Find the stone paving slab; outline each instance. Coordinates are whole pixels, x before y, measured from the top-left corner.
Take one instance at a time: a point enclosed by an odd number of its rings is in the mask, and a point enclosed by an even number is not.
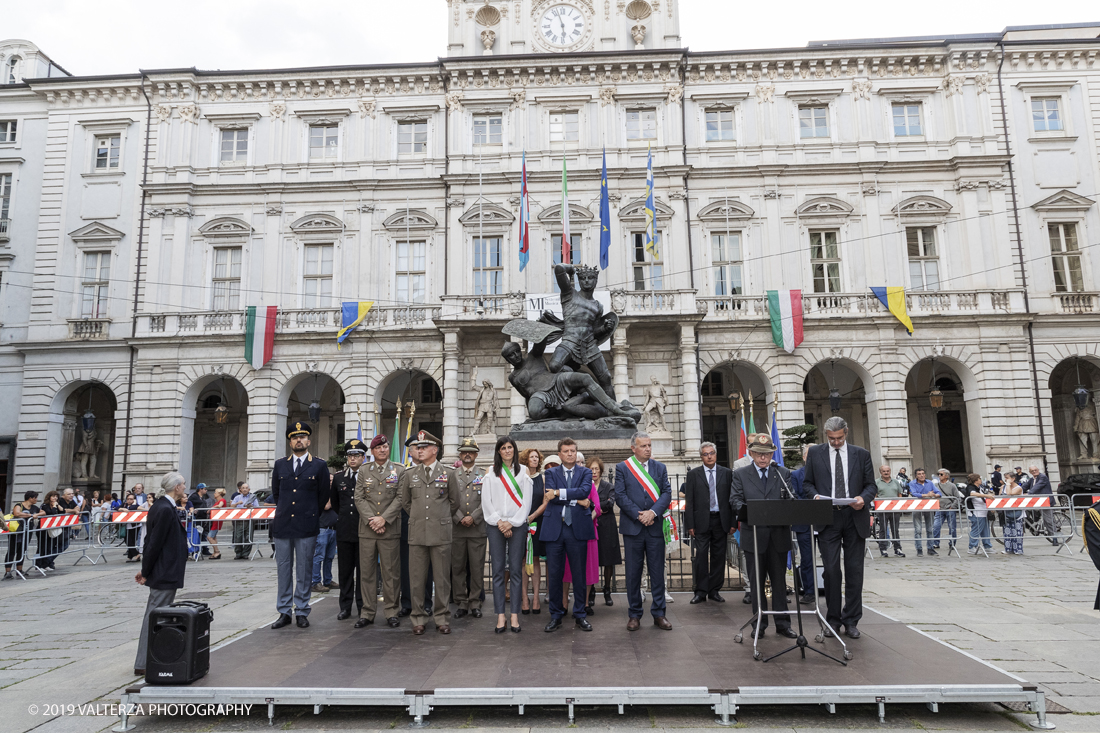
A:
[[[907,545],[909,557],[867,562],[865,602],[875,609],[1027,679],[1052,693],[1050,698],[1081,714],[1050,716],[1059,730],[1100,732],[1100,707],[1100,655],[1092,642],[1100,637],[1100,614],[1092,611],[1097,573],[1085,555],[1058,555],[1032,541],[1024,558],[915,557]],[[116,702],[122,689],[133,681],[132,662],[147,592],[132,582],[137,565],[124,563],[122,551],[108,550],[106,563],[73,567],[61,561],[50,576],[0,583],[0,612],[4,621],[0,647],[0,733],[31,730],[81,733],[107,730],[118,722],[113,718],[65,715],[51,718],[29,714],[30,704]],[[199,594],[216,612],[212,637],[216,644],[273,619],[275,565],[270,558],[251,561],[189,563],[186,588],[179,595]],[[937,716],[922,706],[888,706],[886,729],[1019,731],[1035,716],[1009,713],[996,706],[943,706]],[[841,706],[835,716],[811,706],[741,709],[739,726],[776,731],[799,731],[880,728],[874,706]],[[529,709],[524,717],[506,709],[436,709],[429,718],[435,730],[463,729],[556,730],[568,726],[564,708]],[[714,729],[713,712],[698,708],[637,708],[620,717],[613,709],[578,709],[577,728]],[[408,724],[405,710],[327,709],[317,717],[308,709],[278,709],[276,725],[288,730],[387,730]],[[244,718],[138,719],[140,731],[268,730],[265,710]],[[329,612],[330,600],[318,605],[318,612]]]

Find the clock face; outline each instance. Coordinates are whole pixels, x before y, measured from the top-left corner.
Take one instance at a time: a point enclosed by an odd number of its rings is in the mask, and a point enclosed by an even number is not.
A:
[[[584,39],[586,28],[586,21],[581,11],[572,5],[564,4],[558,4],[552,6],[545,11],[539,22],[538,31],[544,41],[554,47],[564,48],[572,45]]]

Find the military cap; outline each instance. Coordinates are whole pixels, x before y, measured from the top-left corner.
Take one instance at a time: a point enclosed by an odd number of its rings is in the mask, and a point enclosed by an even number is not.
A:
[[[299,435],[310,436],[312,432],[311,428],[306,422],[296,421],[287,427],[286,436],[289,439]]]
[[[434,446],[441,447],[442,445],[441,440],[428,432],[423,430],[418,432],[416,436],[415,445],[421,447]]]
[[[470,437],[466,437],[458,449],[458,453],[467,452],[479,453],[479,447],[476,441]]]
[[[777,449],[767,434],[760,433],[753,436],[751,441],[748,446],[748,451],[756,453],[774,453]]]
[[[380,446],[389,444],[388,438],[383,434],[379,434],[374,436],[370,443],[370,449],[374,450],[373,449]]]
[[[345,453],[349,455],[365,455],[366,451],[366,445],[360,440],[356,438],[352,438],[346,442],[345,449]]]

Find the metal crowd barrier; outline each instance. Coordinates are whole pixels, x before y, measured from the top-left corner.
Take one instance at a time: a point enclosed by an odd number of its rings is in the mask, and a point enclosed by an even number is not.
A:
[[[988,540],[991,546],[993,539],[1004,540],[993,535],[991,528],[995,511],[1024,511],[1021,543],[1029,535],[1047,540],[1057,545],[1056,555],[1067,547],[1075,532],[1074,520],[1068,496],[1059,494],[1049,495],[1025,495],[1016,496],[998,496],[987,498],[972,496],[966,497],[965,502],[969,539],[977,540],[977,549],[988,558],[985,544]],[[984,502],[987,513],[986,531],[975,536],[970,533],[971,516],[978,502]],[[1049,520],[1050,532],[1046,531]]]
[[[871,511],[872,523],[881,518],[883,525],[887,524],[886,520],[891,516],[909,514],[914,515],[914,524],[918,516],[930,515],[934,520],[936,514],[942,512],[947,513],[954,512],[958,515],[958,509],[941,509],[939,499],[911,498],[888,498],[886,499],[875,499]],[[934,537],[933,530],[924,525],[928,534],[917,541],[915,527],[909,540],[914,542],[918,552],[924,551],[921,543],[931,544],[942,539]],[[899,530],[897,538],[876,538],[868,540],[868,551],[870,552],[872,542],[902,542],[904,538],[904,524],[898,521]],[[957,548],[958,537],[953,538],[949,536],[946,540],[948,545],[947,556],[954,552],[961,560],[961,556]],[[956,534],[957,536],[959,522],[956,520]]]

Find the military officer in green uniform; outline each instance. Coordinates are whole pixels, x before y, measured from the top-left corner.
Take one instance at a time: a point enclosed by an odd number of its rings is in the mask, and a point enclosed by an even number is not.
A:
[[[409,470],[401,488],[401,504],[409,516],[409,554],[413,633],[421,636],[425,631],[427,616],[425,610],[425,585],[430,564],[434,577],[434,601],[432,614],[438,633],[450,634],[448,606],[451,589],[451,552],[453,517],[459,508],[458,494],[450,488],[450,470],[439,461],[442,450],[441,440],[425,431],[420,431],[416,437],[421,465]]]
[[[487,535],[481,503],[481,497],[485,471],[475,465],[480,448],[473,438],[465,438],[458,450],[461,461],[461,467],[451,469],[451,491],[459,496],[459,507],[452,517],[454,521],[451,564],[452,572],[452,592],[456,607],[453,618],[462,618],[468,613],[477,619],[483,615],[481,610]]]
[[[355,490],[355,504],[359,514],[359,526],[358,530],[363,606],[354,628],[361,628],[374,623],[377,601],[377,586],[376,573],[380,568],[385,620],[390,627],[399,627],[398,608],[400,584],[400,518],[401,486],[406,472],[403,466],[389,460],[390,444],[386,436],[379,434],[372,439],[370,446],[374,461],[365,465],[359,472]]]

